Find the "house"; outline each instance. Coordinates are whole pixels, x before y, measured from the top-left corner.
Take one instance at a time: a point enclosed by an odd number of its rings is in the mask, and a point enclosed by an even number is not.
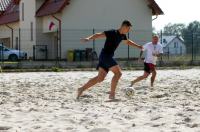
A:
[[[10,0],[0,0],[0,12],[2,12],[6,9],[10,2]]]
[[[19,31],[18,33],[19,25],[19,3],[15,0],[14,1],[8,0],[1,0],[0,7],[1,11],[0,16],[0,42],[5,44],[5,46],[18,49],[19,39]]]
[[[33,46],[46,46],[47,48],[48,59],[55,59],[57,58],[66,59],[67,51],[73,49],[79,49],[92,48],[99,54],[103,46],[103,41],[101,40],[85,44],[80,44],[79,38],[84,37],[96,32],[101,32],[109,29],[118,28],[123,20],[128,19],[133,23],[134,32],[130,32],[129,38],[135,40],[138,44],[143,44],[151,40],[152,30],[152,15],[162,15],[163,12],[154,0],[83,0],[17,0],[10,0],[8,7],[4,8],[2,15],[0,15],[0,41],[4,40],[7,45],[14,48],[18,46],[22,50],[27,51],[29,57],[34,56]],[[131,57],[138,56],[138,51],[130,47],[130,51],[127,45],[120,45],[115,56],[117,58],[126,58],[129,51]],[[16,10],[9,11],[9,9],[14,9]]]
[[[163,49],[165,54],[176,55],[181,55],[186,54],[186,47],[184,43],[184,41],[181,37],[175,36],[162,36],[162,41]]]

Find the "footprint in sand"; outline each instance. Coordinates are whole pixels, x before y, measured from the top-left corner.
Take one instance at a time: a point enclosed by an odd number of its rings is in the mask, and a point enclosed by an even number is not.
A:
[[[163,117],[158,116],[151,119],[151,121],[153,121],[161,119]]]
[[[110,132],[110,130],[105,128],[95,128],[97,129],[93,129],[88,132]]]
[[[4,126],[0,126],[0,130],[8,130],[12,128],[13,127]]]
[[[0,95],[9,96],[10,96],[10,93],[6,92],[0,92]]]
[[[200,125],[195,123],[193,124],[188,124],[185,126],[192,128],[200,127],[198,126]]]
[[[166,93],[164,93],[162,94],[152,95],[151,98],[162,98],[170,96]]]
[[[187,116],[184,120],[184,122],[191,122],[191,119],[188,117]]]
[[[166,123],[163,123],[159,124],[155,124],[151,126],[153,127],[158,127],[166,125],[164,124]]]

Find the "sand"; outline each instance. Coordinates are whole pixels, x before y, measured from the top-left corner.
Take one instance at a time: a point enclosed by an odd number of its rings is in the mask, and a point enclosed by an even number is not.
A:
[[[129,85],[130,81],[144,72],[142,71],[124,71],[118,86],[117,97],[120,100],[116,102],[107,102],[108,96],[107,92],[110,90],[110,81],[113,74],[109,73],[104,82],[95,86],[89,91],[85,93],[85,97],[80,99],[78,102],[76,99],[76,89],[79,87],[89,79],[97,74],[97,72],[71,72],[55,73],[51,72],[41,73],[0,73],[0,132],[200,132],[200,69],[190,69],[188,70],[165,70],[159,71],[155,85],[153,89],[149,87],[150,82],[149,78],[139,83],[135,86],[136,92],[134,97],[130,99],[125,97],[121,89],[122,89]]]

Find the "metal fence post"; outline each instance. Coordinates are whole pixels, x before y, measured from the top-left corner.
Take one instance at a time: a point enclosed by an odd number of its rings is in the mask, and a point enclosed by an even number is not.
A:
[[[130,56],[130,46],[128,44],[128,62],[129,64]],[[128,40],[130,37],[130,33],[128,33]]]
[[[95,39],[93,39],[93,51],[95,51]],[[95,29],[93,27],[93,34],[95,34]]]
[[[20,56],[21,46],[21,29],[19,27],[19,60],[17,61],[20,61],[21,55]]]
[[[4,45],[2,42],[2,48],[0,49],[1,51],[1,63],[0,67],[1,69],[4,64],[4,52],[3,54],[4,50],[4,47],[3,49]]]
[[[191,61],[193,65],[194,57],[194,46],[193,48],[194,43],[193,39],[194,35],[193,37],[194,33],[192,30],[192,61]]]
[[[35,61],[36,60],[35,56],[35,52],[36,48],[35,47],[37,46],[33,45],[33,60]]]
[[[59,65],[58,60],[59,62],[59,57],[58,59],[59,55],[59,32],[58,29],[56,33],[57,33],[56,39],[57,39],[56,43],[57,41],[56,48],[56,67],[60,66]]]
[[[163,42],[162,43],[163,39],[162,41],[163,33],[161,29],[161,31],[160,35],[161,33],[160,40],[161,46]],[[161,55],[161,57],[160,66],[162,66],[162,63],[163,59]]]
[[[3,44],[2,42],[2,47],[0,49],[0,63],[1,61],[0,66],[0,74],[2,71],[2,63],[3,65],[2,54]]]
[[[96,46],[95,43],[95,39],[93,39],[93,43],[92,54],[92,68],[94,65],[94,59],[95,47]],[[95,34],[95,28],[93,28],[93,34]]]

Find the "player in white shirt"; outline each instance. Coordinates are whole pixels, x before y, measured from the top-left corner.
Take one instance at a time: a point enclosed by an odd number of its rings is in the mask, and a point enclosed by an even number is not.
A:
[[[141,76],[137,78],[131,82],[131,87],[136,83],[144,79],[146,79],[152,72],[151,81],[151,87],[153,87],[155,79],[157,73],[156,72],[156,64],[157,58],[161,56],[163,53],[163,48],[161,44],[159,42],[159,37],[155,35],[155,36],[152,37],[152,42],[150,42],[146,44],[143,46],[143,50],[140,52],[140,56],[139,60],[141,60],[142,55],[144,51],[146,51],[144,63],[144,74]]]

